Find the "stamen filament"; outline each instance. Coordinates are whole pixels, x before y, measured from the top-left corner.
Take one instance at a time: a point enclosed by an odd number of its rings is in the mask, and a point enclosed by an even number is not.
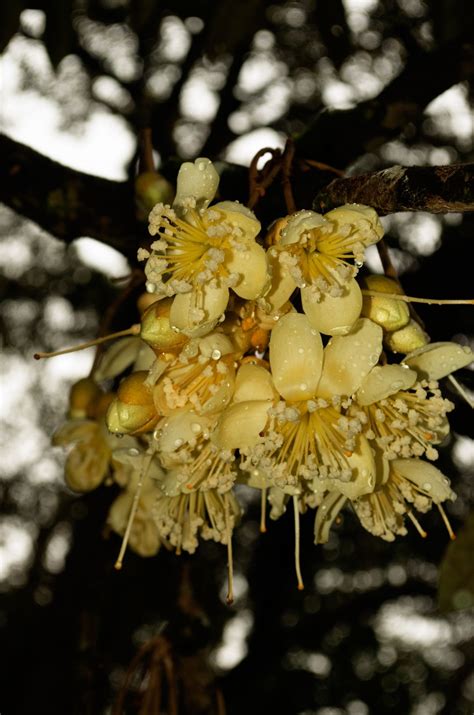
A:
[[[429,298],[422,298],[404,295],[405,294],[386,293],[378,291],[366,289],[362,289],[362,294],[367,296],[380,297],[396,300],[399,300],[408,303],[419,303],[439,305],[474,305],[474,299],[452,299],[444,300]]]
[[[407,512],[407,515],[410,519],[419,533],[422,538],[426,538],[427,536],[427,532],[423,529],[418,521],[412,512]]]
[[[114,565],[115,570],[121,570],[125,553],[138,506],[144,480],[148,472],[153,456],[153,452],[143,462],[138,481],[134,497],[122,543],[118,557]]]
[[[130,335],[139,335],[141,326],[139,324],[135,324],[129,328],[121,331],[116,332],[76,346],[58,351],[46,353],[46,352],[35,353],[33,357],[36,360],[58,356],[82,350],[93,346],[98,345],[113,339]]]
[[[455,540],[456,536],[454,532],[453,531],[448,518],[441,504],[437,504],[437,507],[440,513],[448,532],[449,536],[451,540]]]
[[[297,578],[297,586],[298,590],[304,590],[304,585],[301,572],[300,561],[300,533],[299,510],[299,502],[298,498],[295,494],[293,497],[294,515],[295,539],[295,570]]]
[[[266,487],[261,489],[261,507],[260,530],[261,533],[266,533],[267,529],[266,528],[266,495],[267,491]]]
[[[233,583],[233,562],[232,539],[230,524],[229,503],[229,494],[224,495],[225,519],[225,523],[227,543],[228,563],[227,561],[228,573],[228,590],[226,598],[226,602],[229,606],[234,602]]]

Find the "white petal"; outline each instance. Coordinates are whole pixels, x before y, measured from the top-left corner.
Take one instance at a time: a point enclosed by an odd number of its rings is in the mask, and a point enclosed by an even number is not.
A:
[[[364,205],[353,203],[355,204],[347,204],[330,211],[323,216],[328,221],[333,221],[339,226],[350,225],[357,230],[357,240],[362,242],[366,246],[376,242],[383,236],[384,231],[376,211],[372,208]]]
[[[327,335],[343,335],[348,333],[360,315],[362,307],[362,296],[360,288],[356,280],[351,279],[343,295],[339,297],[333,297],[329,295],[323,295],[319,302],[315,302],[311,288],[301,288],[301,296],[303,309],[313,328]]]
[[[403,477],[414,484],[437,504],[449,499],[457,498],[450,488],[450,483],[440,470],[430,463],[419,459],[398,459],[391,462],[391,467]]]
[[[314,528],[314,543],[317,544],[327,543],[331,527],[348,498],[336,492],[331,492],[323,499],[317,509]]]
[[[222,415],[212,436],[212,440],[215,444],[224,449],[231,449],[250,447],[255,445],[261,441],[260,432],[265,428],[268,417],[268,410],[271,406],[273,402],[266,400],[240,402],[232,405],[225,410]]]
[[[206,158],[197,158],[194,163],[188,162],[183,163],[180,168],[177,179],[177,191],[173,206],[178,209],[190,198],[194,198],[198,207],[201,208],[206,207],[214,197],[219,183],[219,176],[211,161]]]
[[[474,359],[474,354],[469,347],[460,345],[453,342],[440,342],[430,344],[419,349],[407,355],[403,362],[411,368],[417,371],[422,378],[430,380],[438,380],[470,364]]]
[[[130,336],[118,340],[105,350],[101,357],[98,367],[93,371],[93,377],[97,382],[114,377],[120,374],[136,360],[140,349],[143,343],[139,337]]]
[[[401,390],[406,390],[413,386],[417,378],[416,372],[398,365],[394,364],[393,365],[375,366],[363,381],[361,386],[357,392],[356,398],[358,403],[363,406],[368,405],[381,400]]]
[[[255,400],[272,400],[277,396],[275,392],[271,375],[269,371],[262,367],[256,365],[244,364],[239,369],[237,373],[233,398],[234,403]]]
[[[360,386],[366,376],[378,361],[382,348],[382,328],[368,319],[361,318],[348,335],[332,337],[324,350],[324,360],[321,378],[316,394],[324,398],[336,395],[352,395]]]
[[[229,295],[228,288],[224,286],[216,287],[205,285],[201,289],[182,294],[175,295],[170,313],[170,322],[173,328],[182,332],[189,336],[204,335],[212,330],[218,319],[224,312],[227,306]]]
[[[312,211],[307,210],[303,210],[296,213],[291,216],[281,234],[282,237],[279,245],[286,245],[299,242],[302,233],[321,226],[327,222],[322,215]]]
[[[304,314],[290,313],[282,317],[277,323],[271,334],[270,345],[270,363],[275,385],[281,396],[288,400],[304,400],[309,399],[315,395],[320,376],[323,357],[323,348],[320,334],[312,328]]]

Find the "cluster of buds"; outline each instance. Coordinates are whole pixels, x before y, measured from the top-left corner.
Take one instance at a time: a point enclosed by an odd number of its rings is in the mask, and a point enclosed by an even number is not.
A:
[[[346,205],[322,215],[306,209],[276,220],[265,234],[254,212],[237,202],[223,201],[210,206],[218,187],[218,174],[209,159],[199,159],[181,166],[174,205],[157,204],[150,213],[151,246],[138,252],[145,265],[147,294],[140,298],[141,321],[103,353],[90,378],[79,382],[71,393],[70,420],[56,433],[55,443],[72,445],[65,469],[69,487],[85,492],[103,481],[117,483],[122,490],[110,509],[109,526],[124,536],[119,566],[127,543],[141,555],[154,555],[163,544],[179,552],[195,552],[200,539],[211,539],[228,546],[231,599],[231,538],[242,512],[237,498],[242,484],[261,493],[263,532],[268,503],[272,520],[281,517],[290,502],[295,516],[297,586],[302,587],[299,559],[299,514],[315,510],[315,543],[324,543],[340,510],[349,502],[365,530],[388,541],[406,533],[406,518],[425,536],[415,512],[425,513],[435,503],[452,534],[442,503],[454,497],[448,480],[432,463],[439,457],[436,448],[450,432],[446,415],[454,406],[442,396],[437,381],[472,361],[472,350],[454,343],[432,343],[411,316],[399,283],[383,276],[358,276],[367,246],[377,243],[384,233],[374,209],[356,204]],[[113,384],[114,393],[103,393],[100,384]]]

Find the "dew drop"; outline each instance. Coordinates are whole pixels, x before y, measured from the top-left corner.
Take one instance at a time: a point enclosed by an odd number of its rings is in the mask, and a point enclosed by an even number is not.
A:
[[[221,351],[217,349],[214,349],[211,354],[211,358],[214,360],[219,360],[221,357]]]
[[[431,483],[425,482],[423,485],[424,490],[427,491],[431,491],[432,487]]]
[[[174,442],[174,446],[178,448],[178,447],[182,446],[183,442],[183,439],[179,438],[177,438]]]
[[[201,430],[201,425],[198,423],[196,422],[191,424],[191,429],[193,433],[198,434]]]
[[[146,291],[149,293],[154,293],[155,291],[156,286],[154,283],[147,281],[146,284]]]
[[[307,385],[306,383],[301,383],[299,386],[302,391],[306,390],[308,386]]]
[[[128,451],[128,454],[131,456],[138,456],[140,453],[138,449],[134,448],[130,448]]]

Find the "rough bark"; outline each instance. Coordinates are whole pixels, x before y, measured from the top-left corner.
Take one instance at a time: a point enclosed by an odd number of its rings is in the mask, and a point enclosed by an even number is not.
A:
[[[345,203],[359,203],[369,205],[375,208],[380,215],[402,211],[425,211],[433,213],[464,212],[474,211],[474,164],[459,165],[427,167],[412,167],[394,166],[384,170],[352,177],[336,179],[317,195],[313,203],[314,209],[324,212]]]

